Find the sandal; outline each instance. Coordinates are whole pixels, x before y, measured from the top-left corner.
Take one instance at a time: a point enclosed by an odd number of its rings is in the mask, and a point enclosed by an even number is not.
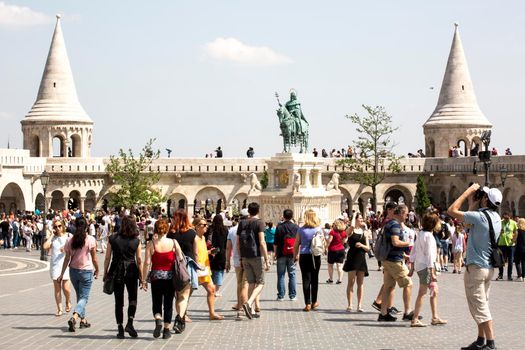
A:
[[[439,318],[435,319],[432,319],[431,324],[432,325],[444,325],[448,323],[448,321],[447,320],[443,320]]]
[[[212,321],[217,321],[224,320],[224,316],[216,314],[213,315],[208,318]]]
[[[71,317],[68,321],[68,326],[69,328],[68,327],[69,332],[75,332],[76,321],[74,317]]]
[[[62,310],[58,310],[55,314],[56,317],[62,316],[63,315],[63,311]]]
[[[353,308],[350,306],[349,305],[346,309],[346,312],[352,312]]]
[[[80,329],[87,328],[91,327],[91,324],[86,320],[88,319],[82,319],[79,324],[79,327]]]
[[[411,322],[410,327],[426,327],[427,325],[423,323],[418,319],[417,318]]]
[[[67,302],[66,304],[66,308],[65,310],[67,313],[71,311],[72,307],[72,306],[71,302]]]

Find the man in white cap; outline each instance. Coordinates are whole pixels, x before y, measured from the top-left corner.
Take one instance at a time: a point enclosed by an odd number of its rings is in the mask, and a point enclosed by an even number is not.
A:
[[[473,184],[449,207],[448,214],[470,226],[467,247],[466,271],[464,279],[465,292],[470,312],[478,327],[478,339],[468,346],[460,349],[465,350],[496,350],[492,316],[489,309],[489,299],[490,283],[494,274],[494,270],[491,264],[491,252],[492,254],[490,226],[492,226],[496,242],[501,229],[501,219],[497,211],[502,201],[502,195],[499,189],[484,187],[481,190],[479,184]],[[469,202],[469,211],[465,212],[459,210],[467,198]]]

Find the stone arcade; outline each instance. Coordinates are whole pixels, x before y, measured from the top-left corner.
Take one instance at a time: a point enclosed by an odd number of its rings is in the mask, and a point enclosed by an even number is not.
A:
[[[108,196],[112,184],[104,169],[109,158],[91,157],[90,151],[93,138],[93,122],[79,103],[61,27],[58,17],[36,101],[22,122],[24,150],[0,149],[0,212],[43,209],[45,201],[53,209],[76,207],[85,210],[101,207]],[[244,206],[248,200],[258,200],[263,206],[263,218],[276,221],[285,207],[293,208],[298,216],[308,207],[317,208],[323,221],[331,221],[343,210],[365,210],[372,195],[371,189],[354,182],[340,183],[336,174],[344,170],[334,159],[316,158],[308,154],[278,154],[270,158],[251,158],[189,159],[161,158],[154,165],[162,174],[158,187],[171,201],[172,209],[185,208],[191,213],[203,209],[213,210]],[[402,159],[400,173],[389,175],[377,189],[379,207],[389,200],[404,202],[410,206],[414,204],[417,176],[424,173],[434,203],[444,207],[452,202],[471,181],[482,182],[480,175],[473,175],[474,157],[448,158],[448,151],[451,146],[460,146],[466,156],[480,141],[480,133],[493,127],[478,107],[458,30],[456,26],[439,98],[435,111],[423,126],[427,158]],[[502,183],[498,170],[504,166],[508,171],[508,178],[503,189],[504,198],[503,209],[525,217],[525,156],[493,157],[491,183]],[[44,169],[51,175],[45,199],[39,177]],[[269,178],[269,186],[261,191],[259,181],[266,170]],[[481,166],[477,165],[478,173],[482,173]]]

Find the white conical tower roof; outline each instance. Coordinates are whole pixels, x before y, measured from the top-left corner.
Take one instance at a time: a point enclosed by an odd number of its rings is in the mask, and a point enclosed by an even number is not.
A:
[[[456,22],[454,35],[445,73],[443,80],[437,105],[433,113],[424,125],[424,127],[491,127],[492,125],[484,115],[478,105],[469,72],[458,28],[458,24]]]
[[[28,121],[30,120],[37,121],[62,121],[92,123],[92,121],[80,104],[78,98],[63,36],[60,21],[60,15],[57,15],[57,20],[45,67],[42,78],[36,101],[24,120]]]

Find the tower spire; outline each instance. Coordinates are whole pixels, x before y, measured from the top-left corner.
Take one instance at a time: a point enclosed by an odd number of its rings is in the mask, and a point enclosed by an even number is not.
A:
[[[441,125],[446,126],[455,125],[481,126],[490,127],[491,125],[478,106],[463,47],[459,32],[459,24],[455,23],[454,35],[441,88],[437,105],[433,113],[424,126],[437,126]]]
[[[36,101],[26,118],[62,120],[92,122],[79,102],[69,61],[60,21],[62,15],[56,14],[57,18],[52,40],[47,58]]]

